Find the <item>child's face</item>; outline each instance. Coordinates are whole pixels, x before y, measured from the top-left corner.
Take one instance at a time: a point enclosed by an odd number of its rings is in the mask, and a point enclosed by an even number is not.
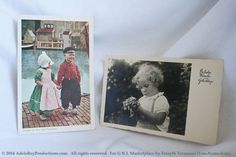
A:
[[[65,53],[65,58],[67,62],[72,62],[74,60],[75,56],[75,52],[71,52],[69,53]]]
[[[49,69],[51,66],[50,62],[49,62],[47,67],[45,67]]]
[[[140,89],[142,93],[144,96],[149,96],[147,97],[152,96],[158,93],[158,91],[157,87],[155,87],[153,83],[150,81],[139,81],[137,85],[138,89]]]

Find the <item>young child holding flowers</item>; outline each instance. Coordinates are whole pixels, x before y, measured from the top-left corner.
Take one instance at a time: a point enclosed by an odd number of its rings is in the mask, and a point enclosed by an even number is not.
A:
[[[133,76],[132,82],[136,84],[136,87],[140,90],[143,95],[140,99],[137,100],[132,97],[123,102],[125,109],[130,109],[131,113],[136,111],[138,119],[136,127],[137,126],[138,127],[165,132],[167,132],[169,127],[170,119],[168,115],[169,113],[169,104],[167,99],[164,95],[164,93],[159,91],[159,87],[163,82],[163,75],[161,70],[157,67],[152,65],[144,64],[140,66],[139,70],[134,77]]]

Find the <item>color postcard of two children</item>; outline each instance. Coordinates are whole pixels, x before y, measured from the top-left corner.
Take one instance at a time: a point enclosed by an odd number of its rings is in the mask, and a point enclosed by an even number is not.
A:
[[[184,59],[170,58],[155,58],[112,56],[108,56],[105,63],[103,86],[103,91],[100,120],[102,125],[105,126],[129,130],[148,134],[168,137],[183,140],[196,142],[204,144],[213,145],[217,143],[217,133],[219,112],[223,72],[223,60],[217,60]]]
[[[56,132],[73,131],[93,129],[95,127],[93,98],[93,73],[92,66],[93,51],[92,47],[93,43],[93,36],[92,32],[93,26],[91,19],[73,18],[32,17],[22,17],[18,22],[18,108],[18,127],[19,133],[27,134],[28,133],[39,133]]]

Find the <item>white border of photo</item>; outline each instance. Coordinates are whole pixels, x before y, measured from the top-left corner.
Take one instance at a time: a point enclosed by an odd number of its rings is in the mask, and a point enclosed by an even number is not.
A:
[[[166,58],[152,58],[138,57],[116,56],[107,56],[105,61],[104,72],[103,84],[102,99],[100,117],[100,124],[103,126],[116,128],[128,130],[143,133],[167,137],[182,140],[195,142],[203,144],[211,145],[215,145],[217,142],[217,135],[219,114],[221,95],[223,76],[223,60],[194,59]],[[190,83],[188,105],[186,122],[185,135],[180,135],[166,132],[168,133],[148,129],[133,127],[134,126],[123,125],[106,122],[104,121],[106,100],[107,85],[108,73],[108,69],[111,65],[111,59],[122,59],[128,62],[147,61],[153,61],[183,63],[191,63],[192,65]],[[200,78],[199,74],[202,67],[211,71],[211,78],[210,78],[213,82],[211,85],[202,83],[198,85],[199,78]]]
[[[18,42],[17,47],[18,45],[17,51],[18,49],[17,58],[17,87],[18,96],[17,94],[18,122],[18,133],[21,134],[44,133],[61,132],[89,130],[95,129],[95,117],[94,96],[94,80],[93,49],[94,41],[93,18],[85,17],[84,18],[78,17],[65,17],[43,16],[37,16],[23,15],[19,17],[18,22],[18,39],[17,37]],[[67,126],[41,127],[35,128],[23,128],[22,121],[22,66],[22,45],[21,41],[22,29],[22,20],[48,20],[65,21],[69,21],[88,22],[89,24],[89,83],[90,111],[90,123],[88,124],[75,125]]]

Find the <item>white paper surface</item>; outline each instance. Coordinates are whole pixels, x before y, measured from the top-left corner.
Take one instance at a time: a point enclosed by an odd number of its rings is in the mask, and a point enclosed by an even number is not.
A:
[[[219,1],[215,0],[194,1],[184,0],[152,0],[148,1],[142,0],[137,1],[133,0],[127,1],[123,0],[111,1],[106,0],[96,1],[89,0],[85,1],[81,0],[35,1],[28,1],[4,0],[0,2],[1,37],[0,48],[0,64],[2,74],[0,78],[1,85],[0,88],[1,103],[0,118],[0,153],[7,151],[44,152],[68,152],[69,155],[72,151],[83,152],[115,152],[119,151],[152,152],[162,153],[167,152],[191,152],[196,153],[221,152],[226,153],[219,156],[235,156],[236,133],[235,81],[236,83],[235,72],[236,66],[235,62],[236,54],[236,48],[235,44],[236,38],[236,1],[232,0],[224,0]],[[208,146],[160,137],[103,127],[98,124],[101,98],[103,71],[103,60],[106,55],[118,55],[141,56],[159,56],[172,57],[203,58],[212,59],[217,58],[224,59],[224,76],[222,102],[220,110],[219,131],[219,144],[215,146]],[[17,30],[17,19],[19,15],[30,15],[34,15],[88,17],[92,16],[94,19],[94,77],[95,96],[96,130],[79,132],[42,134],[34,135],[17,135],[17,78],[16,74]],[[197,156],[211,156],[201,154]],[[188,155],[189,156],[196,156],[196,154]]]

